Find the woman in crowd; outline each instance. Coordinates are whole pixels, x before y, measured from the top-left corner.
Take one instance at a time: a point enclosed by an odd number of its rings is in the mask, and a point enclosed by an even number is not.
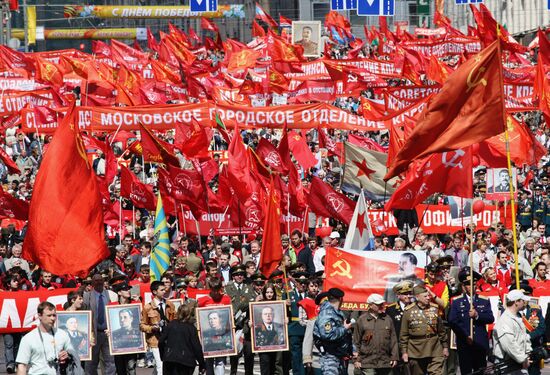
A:
[[[161,334],[159,341],[159,346],[163,363],[163,374],[168,375],[193,375],[197,363],[199,366],[199,373],[205,372],[205,361],[203,355],[202,349],[194,322],[194,313],[196,306],[196,301],[191,301],[180,306],[177,312],[176,319],[170,321]]]

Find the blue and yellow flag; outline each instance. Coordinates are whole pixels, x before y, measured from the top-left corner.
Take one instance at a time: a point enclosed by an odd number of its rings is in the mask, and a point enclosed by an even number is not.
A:
[[[152,248],[153,248],[150,261],[150,273],[151,281],[160,280],[162,275],[170,266],[170,243],[168,229],[165,215],[161,197],[159,192],[158,196],[155,221],[154,234]]]

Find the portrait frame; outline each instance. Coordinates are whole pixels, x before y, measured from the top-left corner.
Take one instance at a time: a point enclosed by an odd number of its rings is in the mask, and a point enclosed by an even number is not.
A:
[[[487,199],[500,201],[509,200],[510,196],[509,189],[509,173],[508,168],[488,168],[486,176],[487,190],[485,197]],[[512,167],[512,180],[514,195],[515,199],[517,199],[517,169],[514,167]],[[503,182],[506,187],[503,190]],[[504,182],[502,177],[503,177],[504,175]],[[502,171],[503,175],[501,175]]]
[[[197,327],[203,352],[205,358],[219,357],[237,355],[237,346],[235,334],[235,326],[232,305],[223,305],[221,306],[210,306],[197,308],[195,312],[196,313]],[[211,313],[217,313],[220,325],[219,332],[222,334],[214,334],[214,330],[209,321]]]
[[[92,359],[92,347],[90,344],[90,339],[92,336],[92,320],[91,311],[58,311],[57,313],[56,328],[65,331],[68,335],[75,350],[78,352],[80,361],[88,361]],[[84,331],[81,329],[77,330],[77,338],[72,337],[66,326],[67,323],[70,318],[76,318],[77,322],[77,327],[86,327]],[[75,340],[82,341],[76,348],[75,346]],[[80,349],[85,349],[84,352]]]
[[[321,21],[292,21],[292,44],[302,45],[304,48],[304,57],[318,57],[321,55],[323,40],[321,37]],[[303,32],[304,28],[310,28],[311,32],[311,36],[310,39],[312,43],[317,45],[314,52],[313,50],[313,45],[309,46],[306,45],[302,42],[303,38]]]
[[[288,337],[286,307],[285,301],[263,301],[259,302],[249,302],[250,312],[251,329],[252,353],[275,352],[289,350],[289,341]],[[267,331],[264,327],[262,316],[263,309],[267,307],[271,308],[273,312],[272,333]],[[275,343],[266,342],[266,340],[274,340]]]
[[[145,353],[147,348],[146,346],[145,333],[139,329],[139,325],[141,318],[142,305],[137,303],[135,304],[111,305],[106,306],[106,317],[109,334],[109,347],[111,355],[134,354],[141,353]],[[118,333],[121,328],[119,313],[124,310],[130,312],[133,319],[131,323],[133,335],[133,341],[128,344],[124,342],[122,335]]]
[[[184,302],[183,298],[173,298],[168,300],[170,303],[171,301],[175,308],[175,312],[177,312],[180,306],[184,304]]]

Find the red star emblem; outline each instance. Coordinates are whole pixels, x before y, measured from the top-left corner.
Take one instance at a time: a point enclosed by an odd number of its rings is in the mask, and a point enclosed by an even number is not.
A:
[[[365,220],[366,212],[362,212],[364,213],[358,215],[357,220],[357,224],[356,228],[358,229],[360,237],[361,236],[363,236],[363,231],[367,229],[367,224],[366,226]]]
[[[357,166],[359,170],[358,169],[357,177],[360,177],[361,175],[365,175],[366,177],[370,179],[370,175],[374,173],[375,173],[375,171],[369,168],[366,163],[366,160],[362,160],[362,162],[360,163],[356,161],[353,161],[353,163]]]

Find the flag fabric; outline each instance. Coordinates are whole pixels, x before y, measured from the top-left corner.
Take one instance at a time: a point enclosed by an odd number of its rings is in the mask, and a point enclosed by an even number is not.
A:
[[[288,27],[286,28],[291,28],[292,26],[292,20],[282,15],[279,15],[279,27],[281,28]]]
[[[239,129],[235,126],[234,134],[228,149],[228,164],[227,168],[229,184],[233,189],[237,197],[243,202],[245,202],[249,198],[252,193],[251,184],[252,186],[252,179],[250,173],[250,161],[248,157],[247,152],[242,140]]]
[[[325,133],[323,129],[319,126],[317,129],[318,134],[318,138],[319,148],[323,148],[327,150],[329,156],[331,155],[339,157],[341,157],[341,149],[338,145],[330,136]]]
[[[150,261],[150,275],[151,281],[160,280],[163,273],[169,268],[171,255],[170,250],[170,243],[167,224],[161,195],[159,193],[157,197],[157,204],[155,218],[154,233],[152,247],[153,248]]]
[[[288,138],[288,133],[285,126],[282,137],[277,150],[284,166],[289,172],[289,180],[288,187],[290,202],[290,213],[297,217],[301,217],[306,208],[307,205],[305,193],[298,171],[291,159]]]
[[[212,21],[209,20],[209,19],[202,17],[201,18],[201,28],[204,30],[212,31],[218,33],[219,33],[219,29],[217,25]]]
[[[14,197],[8,193],[2,190],[0,193],[0,218],[6,218],[20,220],[28,220],[29,208],[28,202],[18,199]]]
[[[166,149],[167,145],[162,141],[158,140],[143,124],[139,123],[139,127],[140,129],[142,154],[145,161],[150,162],[165,164],[171,164],[179,167],[179,161],[175,155],[174,155]]]
[[[345,157],[344,172],[342,184],[342,190],[349,193],[359,194],[362,188],[368,198],[375,201],[381,201],[387,199],[395,190],[396,179],[392,179],[386,183],[383,179],[386,170],[387,154],[362,148],[348,142],[344,142]]]
[[[120,193],[122,197],[129,198],[136,207],[140,208],[144,208],[151,211],[155,209],[155,197],[152,186],[141,182],[134,173],[132,173],[126,166],[120,165],[121,172],[120,179],[121,189]]]
[[[210,139],[204,127],[203,127],[192,117],[192,123],[189,136],[184,143],[178,145],[178,147],[183,154],[188,158],[197,158],[202,159],[209,158],[210,156],[208,149],[210,143]],[[183,127],[182,124],[178,124],[176,129],[179,130]],[[179,162],[177,165],[179,166]]]
[[[361,191],[351,220],[349,226],[344,245],[344,250],[374,250],[374,239],[368,215],[368,210],[363,191]]]
[[[263,236],[259,268],[262,273],[267,277],[277,268],[283,256],[280,228],[280,218],[281,214],[279,202],[277,195],[273,178],[270,179],[270,190],[268,198],[267,209],[264,219],[263,230]]]
[[[405,178],[392,195],[390,199],[385,206],[386,211],[397,209],[412,209],[417,205],[421,203],[434,193],[439,193],[466,198],[471,198],[473,194],[472,159],[471,146],[464,150],[461,149],[454,151],[435,154],[429,156],[412,164]]]
[[[10,174],[20,174],[21,172],[19,168],[15,162],[13,160],[6,152],[3,147],[0,147],[0,161],[4,163],[8,170]]]
[[[359,147],[380,152],[385,152],[384,148],[377,143],[373,140],[369,138],[365,137],[362,137],[358,135],[349,133],[351,134],[348,134],[348,139],[349,143],[359,146]]]
[[[305,139],[301,134],[291,130],[288,134],[288,144],[293,155],[300,165],[304,170],[308,170],[318,164],[319,161],[317,160],[309,148],[307,143]]]
[[[433,153],[454,150],[465,147],[501,133],[504,128],[504,100],[502,90],[502,72],[501,59],[497,41],[478,54],[467,61],[448,77],[440,92],[433,97],[427,107],[420,116],[414,129],[402,148],[396,156],[385,178],[389,179],[405,171],[412,160],[419,159]]]
[[[74,103],[59,126],[45,154],[37,175],[29,211],[29,222],[23,249],[23,257],[33,262],[41,268],[56,274],[71,274],[85,276],[92,267],[109,256],[104,236],[103,213],[100,193],[95,174],[88,160],[80,133],[75,123]]]
[[[256,153],[263,163],[274,171],[278,173],[286,175],[289,171],[284,164],[282,159],[277,149],[271,142],[266,139],[262,137],[259,141],[258,145],[256,148]]]
[[[270,28],[277,28],[278,26],[277,22],[267,13],[264,10],[257,2],[255,5],[255,18],[257,18],[261,20],[267,24]]]
[[[348,226],[354,213],[355,203],[345,195],[336,191],[331,187],[319,178],[314,176],[311,181],[310,188],[310,192],[307,198],[309,207],[316,215],[327,218],[333,218],[343,222]]]
[[[265,31],[262,26],[260,26],[254,19],[252,26],[252,36],[255,37],[265,37],[266,35]]]

